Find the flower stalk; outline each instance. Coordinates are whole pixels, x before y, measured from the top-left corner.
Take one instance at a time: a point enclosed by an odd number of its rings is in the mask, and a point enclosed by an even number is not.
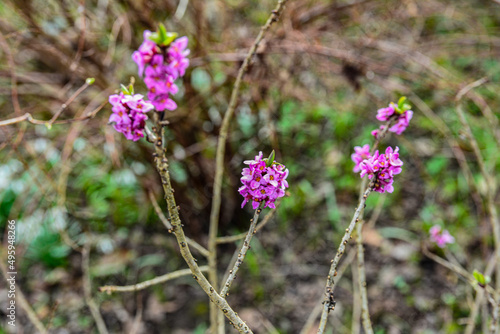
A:
[[[337,270],[340,260],[344,254],[347,244],[351,238],[352,232],[359,221],[359,218],[364,208],[367,198],[373,190],[374,182],[372,181],[364,192],[361,198],[351,221],[341,241],[336,254],[332,261],[326,283],[325,292],[325,297],[323,303],[323,307],[318,332],[320,334],[324,333],[329,312],[335,309],[335,304],[336,304],[333,292],[335,287],[335,277],[337,274]]]
[[[257,231],[256,228],[257,223],[264,204],[263,201],[255,212],[253,218],[249,221],[251,222],[249,230],[242,245],[236,260],[233,266],[232,270],[229,271],[229,275],[226,281],[223,285],[221,291],[221,297],[226,298],[229,290],[234,280],[239,269],[245,258],[247,252],[250,247],[250,243],[253,236]]]
[[[176,237],[180,250],[182,256],[191,271],[193,277],[208,296],[214,305],[223,312],[235,329],[242,333],[248,334],[253,333],[243,320],[237,314],[230,306],[225,299],[220,296],[204,275],[197,263],[190,250],[187,239],[184,233],[174,195],[174,191],[171,184],[167,158],[163,148],[162,133],[162,127],[158,126],[153,129],[154,135],[148,139],[154,140],[155,149],[154,160],[155,166],[160,176],[163,189],[165,194],[165,198],[172,227],[172,232]],[[158,123],[158,117],[156,117],[156,123]]]

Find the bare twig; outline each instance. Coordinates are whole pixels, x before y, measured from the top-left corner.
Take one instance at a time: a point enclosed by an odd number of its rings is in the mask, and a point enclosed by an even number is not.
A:
[[[279,0],[277,7],[272,12],[266,23],[262,26],[258,35],[247,54],[245,59],[238,72],[236,80],[231,93],[229,104],[224,116],[219,134],[216,156],[216,161],[212,203],[210,218],[209,237],[208,241],[209,261],[209,279],[217,289],[217,239],[219,218],[221,202],[222,176],[223,178],[225,149],[230,124],[237,105],[240,88],[244,75],[247,71],[255,53],[265,34],[269,29],[273,22],[278,20],[283,10],[287,0]],[[217,310],[212,304],[210,309],[211,333],[221,332],[223,324],[219,326],[218,321]]]
[[[148,191],[148,196],[153,206],[155,211],[160,219],[167,229],[171,232],[172,230],[172,226],[167,218],[166,218],[156,200],[152,191]],[[190,245],[204,256],[208,258],[209,254],[208,250],[195,241],[187,237],[186,238],[187,240],[189,245]]]
[[[102,317],[98,306],[92,297],[92,292],[89,263],[90,243],[87,239],[82,251],[82,260],[83,282],[83,286],[85,301],[91,312],[91,314],[95,321],[98,329],[99,333],[104,334],[108,333],[105,323]]]
[[[351,237],[352,232],[359,220],[359,217],[364,207],[367,198],[372,190],[372,184],[370,184],[364,193],[357,207],[353,217],[340,243],[339,247],[330,267],[329,274],[327,278],[325,291],[325,295],[323,303],[323,309],[319,326],[318,333],[324,333],[329,312],[335,309],[335,302],[333,292],[335,283],[334,278],[336,275],[339,262],[345,251],[345,247]]]
[[[357,251],[358,273],[357,274],[359,293],[361,304],[361,315],[363,326],[365,333],[370,334],[374,334],[370,317],[368,305],[368,299],[366,285],[366,275],[365,268],[364,251],[362,234],[364,221],[363,219],[364,209],[362,209],[359,217],[360,221],[356,227],[357,233],[356,235]],[[372,146],[370,154],[373,155],[381,142],[387,134],[389,129],[396,120],[392,119],[385,123],[385,125]],[[360,189],[359,200],[361,201],[363,196],[363,192],[366,187],[368,181],[365,177],[361,184]]]
[[[160,276],[154,278],[143,282],[132,285],[122,286],[106,286],[100,287],[100,292],[107,292],[109,295],[113,292],[129,292],[142,290],[154,285],[157,285],[174,279],[179,277],[186,276],[191,274],[191,269],[182,269]],[[204,272],[208,271],[208,266],[199,267],[200,271]]]
[[[321,301],[319,301],[316,306],[310,314],[303,327],[300,332],[300,334],[306,334],[310,333],[310,329],[312,328],[318,316],[320,315],[322,306]],[[339,280],[343,275],[348,266],[352,263],[356,255],[354,249],[351,249],[346,256],[346,257],[337,271],[337,280]],[[322,295],[321,300],[324,299]]]
[[[86,88],[90,86],[90,84],[86,82],[65,102],[65,103],[61,105],[60,109],[56,112],[52,118],[48,121],[46,125],[50,128],[52,125],[64,111],[70,103],[74,101],[74,99],[80,95]]]
[[[278,208],[281,203],[281,199],[279,199],[275,204],[276,208],[270,211],[259,224],[258,223],[255,229],[256,233],[257,232],[264,227],[265,227],[274,215]],[[219,237],[217,238],[217,242],[218,244],[229,243],[234,242],[243,239],[248,234],[246,233],[241,233],[236,235],[230,236]]]
[[[360,302],[362,298],[360,294],[360,289],[359,284],[360,280],[358,276],[359,272],[357,266],[351,266],[352,284],[352,290],[353,288],[352,297],[353,303],[352,308],[351,319],[352,317],[351,324],[351,334],[360,334],[361,328],[360,329],[362,310],[362,303]],[[356,228],[359,229],[359,223]]]
[[[25,311],[28,318],[35,327],[39,333],[44,334],[48,333],[45,327],[38,317],[34,310],[31,308],[30,304],[27,300],[19,286],[16,286],[16,302],[18,302],[21,308]],[[4,255],[3,249],[0,249],[0,269],[5,280],[7,279],[7,274],[8,270],[5,266],[6,261]],[[7,286],[10,282],[6,281]]]
[[[476,289],[476,297],[473,305],[471,308],[471,310],[467,325],[464,334],[471,334],[474,332],[477,314],[478,314],[480,305],[482,305],[482,301],[484,297],[484,289]],[[496,264],[495,261],[496,258],[494,254],[490,259],[488,263],[484,273],[486,276],[490,276]],[[487,318],[483,318],[483,322],[487,324]],[[456,266],[459,267],[459,264],[455,263]],[[495,303],[493,303],[492,306],[495,307]],[[464,270],[466,269],[461,268]]]
[[[250,243],[253,235],[257,232],[256,227],[258,219],[263,207],[263,202],[255,212],[250,225],[249,231],[248,231],[244,241],[239,252],[236,260],[232,268],[229,272],[229,276],[226,281],[223,285],[221,291],[221,295],[224,299],[228,294],[229,288],[236,277],[237,271],[238,273],[239,268],[243,262],[247,252],[250,247]]]
[[[366,276],[365,269],[364,252],[362,236],[362,229],[363,225],[361,222],[356,226],[357,232],[356,240],[357,244],[357,251],[358,273],[358,284],[360,293],[361,301],[361,313],[364,332],[368,334],[374,334],[370,318],[368,304],[368,300],[366,288]]]
[[[14,118],[5,120],[0,122],[0,126],[4,126],[19,123],[26,121],[33,124],[38,125],[47,125],[51,124],[49,119],[48,121],[35,119],[30,113],[25,113],[24,115]],[[56,120],[51,123],[53,124],[65,124],[75,122],[88,120],[94,118],[96,115],[108,102],[106,101],[98,107],[88,114],[84,116],[71,119],[63,120]]]
[[[176,203],[173,193],[174,191],[171,185],[170,176],[168,169],[168,163],[165,152],[162,148],[162,144],[161,126],[156,126],[156,133],[147,132],[148,140],[155,140],[155,158],[154,160],[156,168],[160,176],[166,200],[172,226],[172,232],[176,237],[180,250],[182,256],[189,267],[194,278],[210,299],[224,314],[230,321],[230,322],[239,332],[248,334],[253,333],[243,320],[242,320],[230,306],[225,299],[221,297],[203,274],[191,252],[185,235],[183,230]]]
[[[496,191],[494,179],[494,176],[490,175],[485,165],[484,160],[480,151],[479,146],[473,134],[461,105],[461,98],[472,89],[486,82],[487,78],[482,78],[466,86],[458,92],[455,100],[456,102],[456,111],[460,121],[470,142],[473,151],[478,163],[480,171],[486,184],[486,193],[485,197],[487,210],[490,216],[495,244],[496,261],[500,261],[500,224],[496,205],[495,204],[495,195]],[[500,264],[497,263],[496,268],[496,278],[497,282],[496,287],[497,292],[500,293]]]
[[[445,267],[462,277],[474,288],[477,289],[477,282],[475,278],[468,272],[464,269],[457,265],[432,253],[424,246],[422,249],[423,254],[432,260]],[[490,285],[486,285],[485,288],[490,293],[494,294],[495,292],[494,288]]]
[[[500,330],[499,325],[500,300],[498,297],[496,302],[489,293],[488,298],[490,302],[493,306],[492,316],[492,320],[490,328],[490,333],[493,334],[498,334]]]
[[[0,30],[0,46],[3,50],[6,56],[8,64],[10,69],[11,81],[11,94],[13,107],[16,114],[21,114],[22,112],[19,101],[18,97],[17,86],[17,79],[15,71],[15,64],[13,55],[11,50],[2,32]]]
[[[442,120],[420,97],[415,94],[411,94],[411,99],[424,114],[428,118],[433,122],[433,124],[445,138],[454,155],[471,192],[471,196],[476,206],[477,210],[481,210],[483,203],[482,205],[481,197],[476,186],[473,175],[468,165],[465,155],[451,131],[446,124]]]

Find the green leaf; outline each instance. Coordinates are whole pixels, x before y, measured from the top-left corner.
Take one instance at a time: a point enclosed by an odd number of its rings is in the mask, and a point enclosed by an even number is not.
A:
[[[407,103],[407,98],[404,96],[402,96],[398,101],[397,107],[395,108],[397,113],[401,114],[410,109],[411,109],[411,105]]]
[[[167,31],[164,25],[160,23],[157,32],[153,34],[151,34],[150,39],[154,41],[157,44],[162,47],[165,47],[169,45],[177,38],[178,34],[174,32],[167,32]]]
[[[476,270],[474,270],[473,275],[476,280],[481,287],[485,287],[486,283],[486,280],[483,274]]]
[[[162,44],[162,46],[167,46],[169,45],[177,38],[178,34],[179,33],[171,32],[166,34],[166,37]]]
[[[88,78],[86,79],[86,83],[87,85],[91,85],[95,82],[95,78]]]
[[[272,166],[273,163],[275,158],[275,151],[273,150],[270,155],[266,160],[267,161],[266,166],[268,167]]]
[[[402,96],[398,101],[398,108],[400,108],[400,110],[403,106],[407,98],[404,96]]]
[[[151,34],[148,38],[154,42],[158,45],[162,44],[161,43],[161,39],[160,35],[156,32],[152,33]]]
[[[161,22],[159,25],[158,32],[158,33],[160,40],[160,44],[163,44],[167,37],[167,31],[165,27]]]
[[[121,91],[122,89],[123,94],[127,95],[131,95],[131,94],[127,87],[122,84],[120,85],[121,87]]]

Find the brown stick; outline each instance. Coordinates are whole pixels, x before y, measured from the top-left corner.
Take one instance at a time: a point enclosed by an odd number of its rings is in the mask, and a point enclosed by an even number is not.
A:
[[[190,269],[182,269],[160,276],[154,278],[143,282],[132,285],[122,286],[103,286],[98,289],[102,292],[107,292],[109,295],[113,292],[129,292],[142,290],[148,287],[166,282],[174,279],[179,277],[186,276],[192,273]],[[200,266],[200,271],[204,272],[208,271],[208,266]]]
[[[272,12],[264,26],[262,26],[258,35],[247,54],[245,59],[238,72],[236,80],[232,90],[229,103],[223,119],[219,135],[216,157],[216,162],[212,204],[210,218],[208,249],[210,255],[208,259],[209,269],[208,277],[217,290],[217,239],[219,218],[221,202],[222,176],[223,178],[225,149],[230,124],[237,105],[240,88],[244,75],[247,71],[255,53],[265,34],[269,29],[273,22],[278,20],[283,10],[287,0],[279,0],[277,7]],[[210,310],[211,333],[222,332],[222,325],[219,326],[218,321],[217,310],[212,304]]]
[[[355,227],[357,222],[366,202],[366,200],[372,190],[372,184],[370,184],[363,194],[352,219],[342,239],[336,254],[332,262],[326,283],[325,296],[323,303],[323,309],[319,326],[318,333],[324,333],[327,321],[327,318],[330,311],[335,309],[335,303],[333,295],[333,292],[335,285],[334,277],[336,276],[338,264],[344,253],[347,244]]]
[[[154,162],[161,179],[163,189],[165,193],[165,197],[172,226],[172,232],[176,237],[180,250],[181,254],[192,273],[194,278],[210,299],[224,314],[230,321],[234,328],[241,333],[252,334],[252,331],[230,306],[225,299],[221,297],[203,274],[191,252],[185,235],[182,226],[174,195],[174,191],[171,184],[167,158],[163,149],[162,134],[162,128],[157,124],[155,134],[148,130],[146,132],[149,141],[154,142],[155,148],[155,155]]]

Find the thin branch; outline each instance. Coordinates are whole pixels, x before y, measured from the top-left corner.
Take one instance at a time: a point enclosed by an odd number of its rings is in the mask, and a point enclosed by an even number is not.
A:
[[[364,254],[363,239],[362,234],[364,221],[363,219],[364,209],[362,209],[359,218],[360,222],[356,226],[357,235],[356,233],[357,254],[358,270],[357,276],[361,306],[361,314],[363,327],[366,334],[374,334],[370,318],[366,285],[366,278]],[[393,118],[387,121],[382,130],[378,135],[370,151],[370,155],[374,154],[380,143],[384,139],[387,134],[389,129],[395,121],[395,118]],[[364,178],[360,186],[359,200],[361,201],[363,197],[363,192],[368,182],[368,179]]]
[[[148,196],[153,206],[155,211],[162,222],[170,233],[172,232],[172,226],[169,221],[165,216],[163,212],[157,202],[152,191],[148,191]],[[189,245],[190,245],[195,249],[202,255],[208,258],[209,254],[208,250],[195,241],[187,237],[186,238],[187,240]]]
[[[358,276],[359,274],[359,270],[357,266],[351,266],[352,286],[352,290],[353,288],[352,297],[353,303],[352,307],[351,320],[351,334],[360,334],[361,329],[360,328],[362,312],[362,304],[361,302],[362,298],[360,294],[360,288],[359,284],[360,280]],[[356,228],[359,229],[359,223]],[[358,254],[358,252],[355,253]]]
[[[363,219],[364,209],[362,209],[359,217],[360,221],[356,228],[357,230],[356,241],[357,245],[358,279],[358,284],[361,302],[361,313],[363,326],[365,333],[370,334],[374,333],[369,313],[367,292],[366,287],[366,275],[365,268],[364,251],[362,235],[364,221]],[[370,154],[373,155],[381,142],[387,134],[389,129],[396,120],[393,118],[387,122],[372,146]],[[366,187],[368,180],[366,178],[361,182],[359,200],[362,200],[363,195],[363,191]]]
[[[270,211],[259,224],[258,223],[255,229],[256,233],[257,232],[263,228],[264,228],[274,215],[278,208],[281,203],[281,199],[280,199],[275,204],[276,208]],[[248,233],[241,233],[236,235],[230,236],[219,237],[217,238],[217,242],[218,244],[229,243],[234,242],[245,238],[247,234]]]
[[[62,104],[60,108],[54,115],[47,123],[47,126],[50,128],[52,125],[64,111],[70,103],[72,103],[76,97],[78,97],[86,88],[90,86],[90,84],[86,82],[66,101],[66,102]]]
[[[471,192],[471,196],[475,204],[477,210],[482,210],[483,203],[482,205],[481,197],[476,186],[473,175],[467,163],[467,159],[465,155],[450,129],[442,120],[420,97],[415,94],[411,94],[411,99],[424,114],[428,118],[433,122],[433,124],[445,138],[459,166]]]
[[[464,95],[468,94],[468,92],[475,88],[480,86],[488,82],[488,78],[487,77],[483,77],[483,78],[477,80],[467,85],[460,90],[456,96],[456,102],[458,102],[462,99]]]
[[[322,306],[321,302],[318,302],[317,305],[310,314],[303,327],[300,332],[300,334],[308,334],[318,316],[320,315]],[[352,263],[356,255],[354,249],[351,249],[348,253],[345,259],[342,264],[337,271],[337,279],[339,280],[343,275],[348,266]],[[320,298],[323,299],[323,297]]]
[[[2,32],[0,30],[0,46],[3,50],[6,56],[9,68],[10,68],[11,82],[11,93],[12,101],[15,113],[16,114],[21,114],[22,112],[19,101],[18,97],[17,84],[17,79],[15,69],[15,64],[13,55],[11,50]]]
[[[219,135],[216,157],[215,175],[214,179],[212,203],[210,218],[208,246],[208,250],[210,255],[208,261],[210,269],[208,275],[210,280],[217,290],[217,239],[219,218],[221,202],[222,176],[223,178],[225,149],[230,124],[237,105],[240,88],[244,75],[247,71],[255,53],[265,34],[274,22],[278,20],[283,10],[287,0],[279,0],[277,6],[272,12],[266,23],[262,26],[258,35],[247,54],[245,59],[238,72],[236,80],[232,90],[229,103],[223,119]],[[222,331],[218,323],[217,311],[212,304],[210,310],[211,333]]]
[[[40,120],[36,119],[29,113],[25,113],[24,115],[14,118],[5,120],[0,122],[0,127],[3,126],[19,123],[26,121],[33,124],[38,125],[42,125],[49,126],[51,120]],[[88,120],[94,118],[96,115],[108,102],[106,101],[101,104],[101,105],[85,116],[71,119],[63,120],[56,120],[51,124],[64,124]]]
[[[99,310],[98,306],[92,297],[92,293],[89,263],[90,244],[88,240],[87,240],[83,248],[82,253],[82,260],[83,282],[83,286],[85,301],[91,312],[91,314],[95,321],[100,334],[107,334],[108,332],[104,321]]]
[[[490,294],[488,294],[488,298],[490,302],[490,303],[494,304],[492,314],[493,312],[492,320],[490,328],[490,333],[493,334],[498,334],[500,329],[499,324],[500,300],[498,297],[496,302]]]
[[[361,301],[361,313],[364,332],[368,334],[374,334],[370,318],[368,304],[368,300],[366,286],[366,275],[365,270],[364,251],[362,233],[362,229],[363,225],[361,221],[356,227],[357,231],[356,241],[357,243],[357,251],[358,273],[358,284],[360,293]]]
[[[44,334],[49,333],[45,327],[38,317],[35,311],[31,308],[30,304],[27,300],[19,286],[16,286],[16,293],[15,297],[21,308],[25,311],[28,318],[40,334]],[[7,274],[8,270],[5,266],[6,260],[3,250],[4,249],[0,249],[0,258],[1,260],[0,264],[0,268],[2,275],[6,281],[7,286],[10,284],[7,280]]]
[[[194,278],[205,292],[213,303],[219,308],[230,321],[234,328],[241,333],[249,334],[253,333],[243,320],[242,320],[230,306],[225,299],[221,297],[203,274],[191,252],[185,235],[183,229],[175,199],[168,169],[168,163],[165,152],[162,148],[163,145],[161,133],[157,126],[155,136],[156,140],[155,145],[155,159],[154,157],[155,166],[160,176],[166,200],[172,226],[172,232],[175,236],[179,246],[181,254],[185,261],[189,267]]]
[[[256,227],[260,213],[261,214],[264,203],[261,203],[259,208],[255,212],[253,218],[249,221],[251,222],[249,230],[242,245],[235,262],[232,268],[229,272],[229,276],[226,281],[222,286],[221,295],[224,299],[227,295],[231,285],[236,277],[237,271],[238,273],[239,268],[243,262],[247,252],[250,247],[250,243],[253,235],[257,232]]]
[[[478,287],[476,279],[468,272],[464,269],[457,265],[452,263],[447,260],[440,257],[430,252],[426,247],[422,247],[422,251],[424,255],[425,255],[432,260],[445,267],[462,277],[475,289],[479,288]],[[485,288],[489,293],[495,294],[494,288],[490,285],[486,285]]]
[[[154,278],[143,282],[132,285],[122,286],[103,286],[98,289],[102,292],[105,292],[109,294],[113,292],[129,292],[142,290],[154,285],[156,285],[184,276],[191,275],[191,269],[182,269],[160,276]],[[199,267],[200,271],[204,272],[208,271],[208,266]]]
[[[323,302],[323,309],[319,326],[318,333],[324,333],[329,312],[335,309],[335,304],[333,292],[335,285],[334,277],[336,276],[339,262],[345,252],[345,248],[358,221],[359,221],[359,217],[365,205],[367,197],[368,197],[372,190],[372,184],[370,184],[364,193],[358,205],[351,221],[342,239],[336,254],[332,262],[326,284],[324,301]]]
[[[74,59],[69,67],[70,71],[74,72],[77,68],[81,59],[85,43],[86,27],[86,22],[85,13],[86,9],[85,5],[85,1],[81,0],[79,2],[79,9],[81,21],[81,26],[82,26],[81,30],[79,34],[80,35],[78,43],[78,47],[77,52]]]
[[[461,105],[461,98],[472,89],[486,82],[487,78],[483,78],[466,86],[459,91],[456,97],[456,112],[468,138],[472,148],[473,152],[476,157],[480,170],[486,184],[486,206],[490,217],[493,233],[495,245],[495,252],[496,260],[500,261],[500,223],[497,210],[495,203],[495,196],[496,190],[494,176],[490,175],[485,165],[484,160],[480,151],[479,146],[473,134],[464,112]],[[500,293],[500,264],[497,263],[496,268],[496,281],[497,279],[496,288],[497,292]]]
[[[468,321],[464,334],[472,334],[475,328],[476,318],[479,311],[479,307],[482,305],[482,301],[484,297],[484,289],[476,289],[476,297],[470,313]],[[495,266],[495,256],[493,255],[490,259],[484,273],[487,277],[491,275]],[[488,318],[484,317],[482,322],[486,323]],[[458,268],[460,266],[457,261],[455,264]],[[495,309],[495,305],[494,301],[492,305]],[[489,296],[491,295],[487,294],[489,298]],[[466,269],[461,268],[464,270]]]

